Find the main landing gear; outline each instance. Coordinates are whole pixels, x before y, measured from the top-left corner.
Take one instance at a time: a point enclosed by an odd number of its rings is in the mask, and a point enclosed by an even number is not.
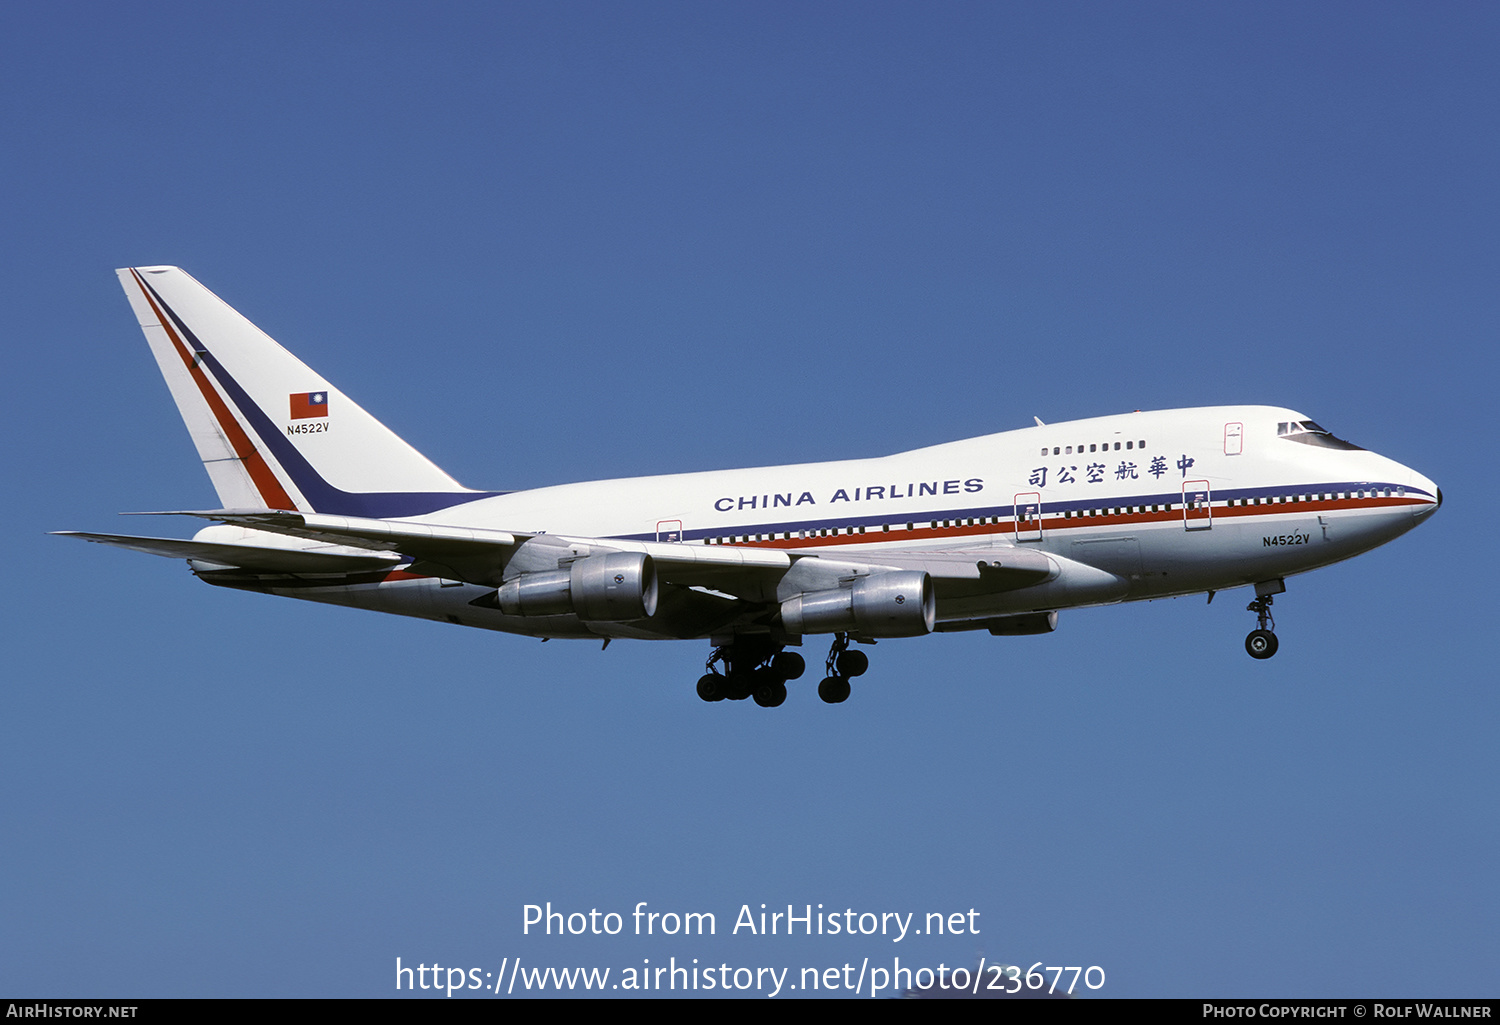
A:
[[[806,663],[800,654],[784,651],[766,636],[737,637],[734,643],[715,648],[705,666],[707,672],[697,683],[697,695],[705,701],[740,700],[752,697],[761,707],[778,707],[787,697],[786,682],[802,677]],[[715,666],[722,662],[724,669],[722,673]]]
[[[819,697],[826,703],[843,703],[851,694],[850,678],[862,675],[868,669],[869,661],[864,651],[850,650],[848,634],[836,634],[825,664],[826,678],[819,683],[818,690]]]
[[[801,655],[783,650],[766,635],[738,636],[731,644],[715,647],[706,664],[706,672],[697,683],[697,694],[703,701],[740,700],[751,698],[761,707],[778,707],[787,697],[786,681],[801,678],[807,665]],[[870,661],[862,651],[851,650],[848,635],[836,635],[825,664],[826,678],[818,685],[818,694],[826,703],[844,702],[851,693],[849,679],[864,674]]]
[[[1275,594],[1285,592],[1285,584],[1279,580],[1256,584],[1256,598],[1247,606],[1247,610],[1257,614],[1257,628],[1249,633],[1245,640],[1245,649],[1250,656],[1259,660],[1269,659],[1276,654],[1279,644],[1274,631],[1275,625],[1271,610]]]

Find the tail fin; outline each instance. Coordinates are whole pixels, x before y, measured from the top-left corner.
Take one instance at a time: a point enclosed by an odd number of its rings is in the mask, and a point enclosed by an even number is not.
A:
[[[172,266],[118,269],[120,281],[224,507],[240,509],[282,509],[384,518],[417,515],[485,496],[465,488],[185,272]]]

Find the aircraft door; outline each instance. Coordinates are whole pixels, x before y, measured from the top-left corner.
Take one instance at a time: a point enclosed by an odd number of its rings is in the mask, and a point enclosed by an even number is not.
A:
[[[1225,424],[1224,437],[1224,455],[1240,455],[1243,450],[1243,423],[1237,422]]]
[[[661,542],[679,542],[683,541],[682,520],[659,520],[656,527],[656,541]]]
[[[1042,539],[1041,516],[1042,512],[1041,497],[1039,493],[1021,493],[1015,495],[1014,503],[1016,541],[1038,541]]]
[[[1211,502],[1211,489],[1208,480],[1184,481],[1182,486],[1185,529],[1190,531],[1210,529],[1212,525]]]

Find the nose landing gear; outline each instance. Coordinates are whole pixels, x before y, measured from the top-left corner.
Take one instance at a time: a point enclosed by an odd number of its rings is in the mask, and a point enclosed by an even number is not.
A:
[[[1257,614],[1257,628],[1249,633],[1245,640],[1245,649],[1250,656],[1259,660],[1268,659],[1275,655],[1279,646],[1278,640],[1274,632],[1275,624],[1270,610],[1276,593],[1284,593],[1285,584],[1279,581],[1256,584],[1256,598],[1247,606],[1247,610]]]

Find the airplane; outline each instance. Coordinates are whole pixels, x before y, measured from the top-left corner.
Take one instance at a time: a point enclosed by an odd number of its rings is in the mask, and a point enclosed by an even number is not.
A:
[[[1356,556],[1411,530],[1441,506],[1442,490],[1419,472],[1348,442],[1291,409],[1246,405],[1137,412],[1029,427],[875,458],[586,482],[510,492],[465,488],[180,268],[150,265],[116,272],[223,507],[158,513],[211,521],[189,540],[66,531],[59,534],[181,560],[205,583],[543,638],[707,639],[712,649],[696,692],[705,701],[753,699],[764,708],[782,704],[807,663],[794,649],[810,636],[832,636],[818,695],[827,703],[843,703],[870,660],[854,643],[983,629],[996,636],[1051,633],[1061,610],[1252,587],[1256,625],[1244,642],[1250,656],[1266,660],[1279,649],[1271,608],[1287,577]]]

